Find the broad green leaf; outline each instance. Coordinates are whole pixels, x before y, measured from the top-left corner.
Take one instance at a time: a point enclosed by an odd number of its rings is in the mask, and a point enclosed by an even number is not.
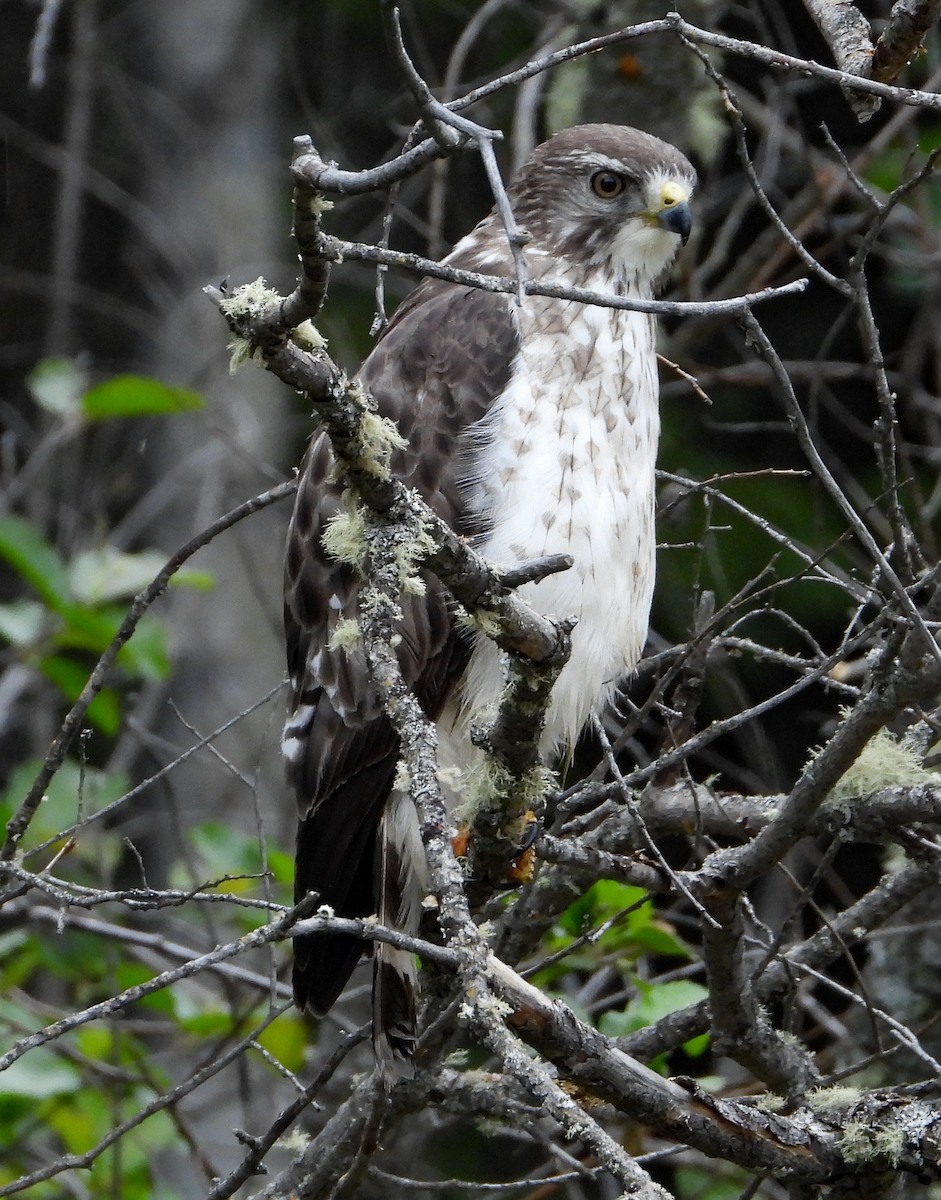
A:
[[[39,660],[38,666],[43,675],[58,687],[65,697],[72,703],[76,700],[87,682],[89,671],[75,660],[56,655],[48,655]],[[111,736],[116,734],[120,725],[120,699],[112,689],[103,688],[92,700],[87,710],[87,719],[103,732]]]
[[[0,557],[5,558],[49,606],[57,609],[69,601],[70,593],[67,570],[60,556],[34,524],[20,517],[9,516],[0,519]]]
[[[93,605],[133,596],[147,586],[165,565],[166,556],[155,550],[132,553],[124,553],[112,547],[106,546],[99,549],[81,552],[71,560],[68,569],[73,596],[80,602]]]
[[[36,938],[22,930],[12,930],[0,936],[0,992],[5,993],[23,987],[32,975],[37,965],[40,949]]]
[[[157,549],[128,553],[106,546],[99,549],[81,552],[72,559],[68,567],[69,579],[74,597],[82,603],[94,605],[124,598],[131,598],[148,586],[165,566],[167,555]],[[215,580],[210,572],[180,570],[171,577],[169,585],[191,587],[204,591],[212,590]]]
[[[610,917],[642,900],[645,894],[642,889],[602,879],[596,883],[581,897],[568,908],[561,918],[561,924],[566,931],[574,936],[578,936],[592,925]]]
[[[35,645],[42,635],[47,609],[42,603],[23,599],[0,605],[0,636],[13,645],[20,647]]]
[[[192,843],[202,860],[200,871],[206,878],[221,878],[227,875],[249,875],[258,873],[261,869],[261,857],[256,836],[245,832],[222,820],[211,820],[194,827],[190,835]],[[226,884],[226,890],[240,891],[236,880]],[[255,882],[244,881],[246,888],[255,886]]]
[[[117,657],[118,664],[135,677],[151,681],[158,681],[169,676],[171,666],[166,643],[166,632],[163,626],[153,618],[145,617],[139,623],[131,639],[120,650]]]
[[[690,958],[689,949],[683,941],[675,932],[672,927],[657,918],[654,910],[643,919],[636,921],[630,918],[630,933],[632,941],[640,948],[657,955]]]
[[[99,656],[113,639],[125,617],[126,611],[122,606],[109,606],[101,609],[78,605],[68,605],[62,611],[67,624],[55,634],[55,645],[61,649],[85,650]],[[165,678],[170,669],[164,628],[155,620],[145,616],[139,623],[132,637],[118,652],[117,663],[132,676],[152,680]]]
[[[115,977],[118,988],[122,990],[145,983],[154,978],[157,972],[138,962],[123,962],[115,966]],[[173,995],[168,987],[158,991],[150,993],[136,1002],[142,1006],[169,1015],[173,1015],[175,1008]]]
[[[194,1034],[202,1038],[213,1038],[220,1037],[230,1034],[233,1028],[233,1020],[231,1014],[222,1010],[206,1010],[204,1007],[190,1015],[183,1016],[179,1023],[180,1027],[187,1032]],[[186,998],[184,992],[179,999],[177,1005],[178,1014],[191,1005],[185,1002]]]
[[[76,1044],[80,1052],[91,1060],[113,1062],[115,1058],[115,1031],[110,1027],[97,1024],[90,1024],[76,1031]]]
[[[199,394],[188,389],[170,386],[152,378],[134,375],[121,375],[106,381],[89,390],[82,398],[82,410],[88,420],[99,420],[175,413],[203,407],[204,401]]]
[[[74,1069],[51,1052],[39,1047],[15,1062],[0,1074],[0,1094],[27,1096],[38,1099],[75,1092],[82,1087],[81,1077]]]
[[[267,852],[268,866],[275,882],[288,887],[292,886],[294,874],[294,856],[284,851],[279,851],[269,844]]]
[[[211,591],[215,586],[215,577],[211,572],[198,570],[179,570],[169,579],[170,586],[183,586],[206,592]]]
[[[87,385],[86,374],[73,359],[55,357],[44,359],[37,363],[25,380],[29,391],[36,403],[48,411],[64,417],[80,415],[82,408],[81,397]]]
[[[279,1062],[290,1071],[297,1072],[302,1068],[308,1041],[306,1028],[299,1017],[286,1012],[261,1032],[258,1038],[259,1043]]]
[[[651,1025],[667,1015],[697,1003],[708,996],[707,989],[698,983],[686,980],[676,980],[658,984],[648,984],[641,981],[635,981],[639,993],[622,1011],[604,1013],[599,1022],[599,1029],[608,1036],[620,1037]]]
[[[68,1151],[75,1154],[87,1153],[107,1132],[111,1116],[107,1105],[102,1103],[101,1095],[96,1089],[87,1088],[76,1093],[72,1099],[51,1109],[46,1118],[49,1126],[57,1132]]]
[[[79,815],[79,799],[81,794],[84,815],[100,810],[128,791],[129,783],[127,775],[121,772],[105,772],[90,766],[83,770],[74,759],[66,759],[51,781],[30,826],[29,841],[45,841],[74,824]],[[0,797],[0,816],[5,822],[25,796],[42,764],[40,759],[31,759],[14,768]],[[79,845],[88,838],[99,842],[102,837],[116,838],[116,834],[105,830],[101,824],[95,824],[83,831]]]

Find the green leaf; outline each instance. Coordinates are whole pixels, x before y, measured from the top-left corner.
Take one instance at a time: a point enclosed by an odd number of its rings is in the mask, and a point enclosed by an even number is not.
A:
[[[130,780],[124,772],[107,772],[88,766],[83,770],[75,759],[66,759],[50,783],[30,826],[29,839],[45,842],[76,822],[79,814],[79,794],[83,797],[85,815],[99,810],[116,800],[128,790]],[[12,770],[8,782],[0,797],[0,817],[5,822],[27,793],[42,764],[42,759],[29,759]],[[102,823],[87,827],[81,834],[79,848],[88,840],[96,842],[96,855],[100,855],[100,842],[103,837],[115,838],[116,834],[104,829]]]
[[[77,605],[70,605],[62,610],[67,623],[55,636],[55,645],[61,649],[85,650],[99,656],[113,639],[126,615],[124,608],[115,605],[100,609]],[[132,637],[118,652],[117,663],[133,677],[154,680],[164,679],[170,671],[164,628],[155,620],[145,616],[139,623]]]
[[[190,587],[196,590],[206,592],[211,591],[215,586],[215,577],[211,572],[198,570],[179,570],[169,580],[170,586],[181,586]]]
[[[86,374],[73,359],[54,357],[44,359],[37,363],[26,379],[27,388],[37,404],[48,411],[64,417],[77,416],[82,412],[81,398],[87,384]]]
[[[188,389],[173,387],[152,378],[134,375],[121,375],[106,381],[89,390],[82,398],[82,410],[88,420],[103,420],[126,417],[134,417],[182,412],[203,407],[205,401],[199,394]]]
[[[120,650],[116,662],[132,676],[150,681],[158,681],[165,678],[169,675],[171,668],[166,642],[166,630],[154,619],[145,616],[139,623],[132,637]]]
[[[192,1015],[188,1015],[179,1021],[180,1028],[203,1039],[220,1037],[230,1034],[233,1028],[233,1022],[231,1014],[222,1010],[207,1010],[203,1008]],[[177,1010],[183,1009],[184,1005],[180,1003]]]
[[[23,599],[0,605],[0,636],[12,645],[21,647],[34,645],[41,639],[47,610],[43,603]]]
[[[74,598],[85,604],[96,605],[119,599],[132,598],[149,585],[165,566],[168,556],[157,549],[128,553],[107,546],[79,553],[72,559],[67,569]],[[209,572],[180,570],[170,578],[170,585],[187,586],[206,591],[214,587],[214,577]]]
[[[0,1074],[0,1094],[27,1096],[36,1099],[76,1092],[82,1087],[81,1077],[73,1068],[42,1046],[15,1062]]]
[[[278,850],[269,844],[267,854],[268,866],[274,881],[288,888],[292,885],[294,876],[294,856],[287,852]]]
[[[192,843],[202,860],[201,871],[206,877],[221,878],[227,875],[254,875],[261,871],[261,856],[256,835],[245,832],[222,820],[208,820],[193,828],[190,835]],[[233,880],[225,888],[234,892],[254,888],[254,882]]]
[[[20,517],[10,516],[0,519],[0,556],[6,559],[24,580],[28,582],[38,594],[51,608],[58,609],[70,600],[70,591],[67,571],[62,559],[34,524]]]
[[[635,981],[639,994],[622,1010],[605,1013],[599,1020],[599,1029],[608,1036],[617,1037],[624,1036],[651,1025],[667,1015],[698,1003],[708,996],[707,989],[698,983],[686,980],[676,980],[658,984],[648,984],[642,981]]]
[[[148,982],[156,976],[157,972],[140,963],[125,962],[115,965],[115,978],[120,991]],[[146,995],[135,1002],[141,1006],[172,1016],[175,1010],[174,1000],[169,987]]]
[[[87,1153],[107,1132],[110,1115],[107,1105],[102,1103],[100,1094],[95,1090],[87,1088],[75,1094],[74,1098],[53,1108],[46,1117],[49,1127],[57,1133],[68,1151],[75,1154]]]
[[[601,922],[630,907],[644,898],[645,893],[642,889],[607,880],[602,880],[597,882],[578,900],[566,910],[561,919],[561,924],[566,931],[574,936],[579,936],[593,925]],[[643,907],[649,909],[649,904]]]
[[[48,655],[39,660],[38,666],[43,675],[57,686],[70,703],[76,700],[87,682],[89,671],[75,660],[56,655]],[[87,717],[90,722],[107,735],[114,736],[119,729],[121,708],[119,696],[111,689],[103,688],[92,700],[87,710]]]
[[[147,586],[165,565],[166,556],[155,550],[132,553],[124,553],[112,547],[106,546],[99,549],[81,552],[74,557],[68,566],[69,578],[74,598],[80,602],[93,605],[133,596]]]
[[[276,1060],[289,1070],[297,1072],[303,1067],[308,1041],[306,1028],[301,1019],[296,1015],[285,1013],[259,1034],[258,1041]]]

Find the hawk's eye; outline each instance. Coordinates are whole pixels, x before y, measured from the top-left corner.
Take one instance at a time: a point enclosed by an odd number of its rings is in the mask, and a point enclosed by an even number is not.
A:
[[[612,199],[622,194],[625,189],[627,181],[624,175],[608,170],[599,170],[591,176],[590,184],[594,194],[603,199]]]

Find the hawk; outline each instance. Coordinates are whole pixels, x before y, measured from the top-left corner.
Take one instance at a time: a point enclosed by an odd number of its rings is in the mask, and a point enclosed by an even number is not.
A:
[[[488,560],[506,566],[552,554],[571,554],[572,569],[520,588],[520,596],[544,615],[577,617],[570,657],[552,691],[540,750],[548,762],[572,747],[591,713],[601,709],[641,656],[655,581],[654,476],[659,427],[655,327],[652,315],[544,297],[515,298],[427,277],[404,301],[357,376],[408,443],[393,459],[394,471]],[[381,923],[415,933],[430,880],[413,804],[395,785],[399,745],[359,649],[331,640],[339,621],[357,616],[358,575],[323,549],[323,534],[341,504],[329,442],[324,434],[314,438],[304,461],[287,543],[285,590],[286,644],[292,692],[282,746],[300,811],[296,848],[296,896],[314,892],[339,915],[362,918],[377,912]],[[515,218],[532,235],[524,251],[530,277],[647,300],[690,232],[694,169],[680,151],[651,135],[623,126],[596,124],[566,129],[536,148],[507,189]],[[403,595],[397,652],[404,678],[437,728],[442,777],[454,781],[478,759],[469,734],[473,717],[498,701],[502,686],[501,655],[495,644],[460,621],[445,587],[426,573],[424,595]],[[374,957],[373,1012],[377,1061],[387,1072],[407,1072],[415,1037],[415,964],[411,954],[379,944]],[[295,938],[294,993],[298,1007],[322,1016],[334,1004],[363,952],[360,940],[334,933]],[[443,262],[487,274],[514,275],[513,257],[498,216],[492,211]]]

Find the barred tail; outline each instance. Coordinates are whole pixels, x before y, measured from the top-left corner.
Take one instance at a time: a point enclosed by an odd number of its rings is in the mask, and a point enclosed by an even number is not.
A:
[[[426,889],[427,867],[414,806],[406,795],[393,791],[384,809],[379,830],[378,877],[379,919],[381,924],[414,936],[419,932],[422,899]],[[413,954],[379,942],[375,952],[373,983],[373,1039],[377,1064],[388,1080],[412,1076],[416,1029],[417,968]]]

